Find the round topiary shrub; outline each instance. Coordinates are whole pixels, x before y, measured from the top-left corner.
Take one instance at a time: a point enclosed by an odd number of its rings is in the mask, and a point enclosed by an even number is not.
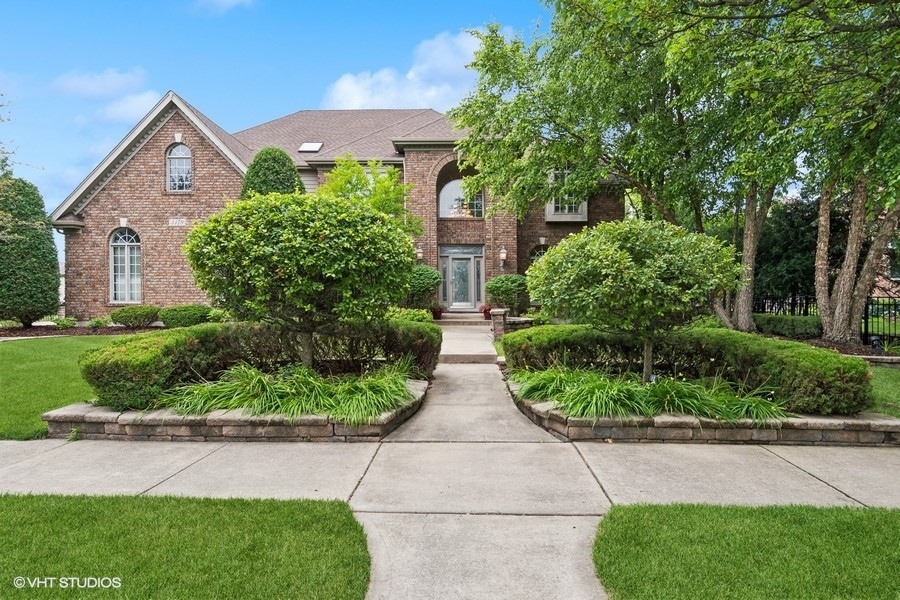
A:
[[[210,321],[210,307],[202,304],[186,304],[162,308],[159,312],[159,319],[163,322],[165,326],[170,328],[179,327],[187,327],[202,324]]]
[[[442,278],[438,270],[430,266],[421,264],[414,267],[409,279],[409,290],[406,305],[410,308],[426,309],[430,308],[434,300],[436,291],[438,287],[442,282]]]

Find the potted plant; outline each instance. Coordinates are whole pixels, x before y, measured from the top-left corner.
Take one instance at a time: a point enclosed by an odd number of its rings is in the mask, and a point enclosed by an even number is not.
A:
[[[477,309],[481,312],[482,312],[485,320],[490,320],[491,318],[491,314],[490,314],[493,307],[489,305],[482,305]]]
[[[442,313],[446,310],[446,306],[442,304],[438,301],[434,301],[430,307],[431,312],[434,320],[440,320]]]

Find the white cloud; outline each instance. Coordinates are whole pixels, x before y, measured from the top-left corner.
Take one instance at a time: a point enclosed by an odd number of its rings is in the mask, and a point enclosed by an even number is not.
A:
[[[371,108],[409,108],[428,107],[443,111],[457,104],[475,83],[476,75],[466,69],[478,47],[478,40],[465,31],[455,35],[445,32],[419,44],[413,52],[413,64],[407,72],[401,75],[396,69],[387,67],[374,72],[348,73],[343,75],[329,87],[322,101],[323,108],[340,109]]]
[[[161,98],[163,94],[150,90],[135,94],[131,94],[117,100],[106,105],[98,112],[98,116],[104,120],[131,123],[137,122],[146,115],[149,111]]]
[[[58,91],[72,95],[93,98],[106,98],[137,90],[142,86],[146,77],[145,71],[138,66],[122,73],[117,69],[109,68],[100,73],[88,73],[77,71],[71,71],[56,78],[51,86]]]
[[[223,13],[237,6],[248,6],[252,5],[254,0],[197,0],[196,5],[198,8],[211,10],[212,12],[219,13]]]

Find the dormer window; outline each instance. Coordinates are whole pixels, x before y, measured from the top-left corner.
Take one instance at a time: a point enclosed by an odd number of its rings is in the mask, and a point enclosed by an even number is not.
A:
[[[167,153],[167,190],[171,192],[183,192],[192,190],[192,160],[191,151],[189,147],[183,144],[176,144],[169,149]]]

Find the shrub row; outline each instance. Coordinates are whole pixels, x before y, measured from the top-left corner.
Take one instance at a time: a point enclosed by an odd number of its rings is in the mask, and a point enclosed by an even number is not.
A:
[[[754,314],[753,319],[758,331],[763,334],[780,336],[795,339],[812,339],[821,338],[822,334],[821,319],[817,316],[797,316],[770,314]]]
[[[819,415],[854,414],[872,406],[868,366],[863,359],[843,356],[831,350],[812,347],[801,343],[775,339],[724,329],[687,328],[675,331],[656,344],[657,370],[676,376],[695,378],[719,376],[750,389],[768,386],[789,411]],[[627,336],[604,333],[586,326],[569,325],[535,327],[504,335],[502,343],[508,366],[514,369],[544,369],[554,366],[581,367],[599,367],[615,372],[639,371],[641,352],[640,342]]]
[[[163,308],[159,310],[159,319],[163,322],[165,326],[170,328],[181,327],[188,327],[205,323],[210,322],[210,307],[202,304],[182,304]]]
[[[148,327],[158,319],[160,308],[150,305],[132,305],[112,310],[109,316],[112,322],[123,326],[127,328],[141,328]]]
[[[299,362],[300,350],[297,335],[271,325],[240,323],[211,323],[192,327],[169,329],[128,337],[86,352],[78,359],[82,374],[97,394],[97,403],[117,410],[144,409],[163,392],[179,384],[205,380],[215,380],[222,371],[240,361],[270,372],[284,365]],[[389,362],[398,361],[409,355],[414,369],[423,376],[430,376],[437,363],[441,342],[441,329],[433,324],[392,321],[382,325],[369,327],[371,334],[366,337],[348,338],[343,343],[324,346],[333,352],[319,355],[325,361],[361,362],[361,353],[383,357]]]

